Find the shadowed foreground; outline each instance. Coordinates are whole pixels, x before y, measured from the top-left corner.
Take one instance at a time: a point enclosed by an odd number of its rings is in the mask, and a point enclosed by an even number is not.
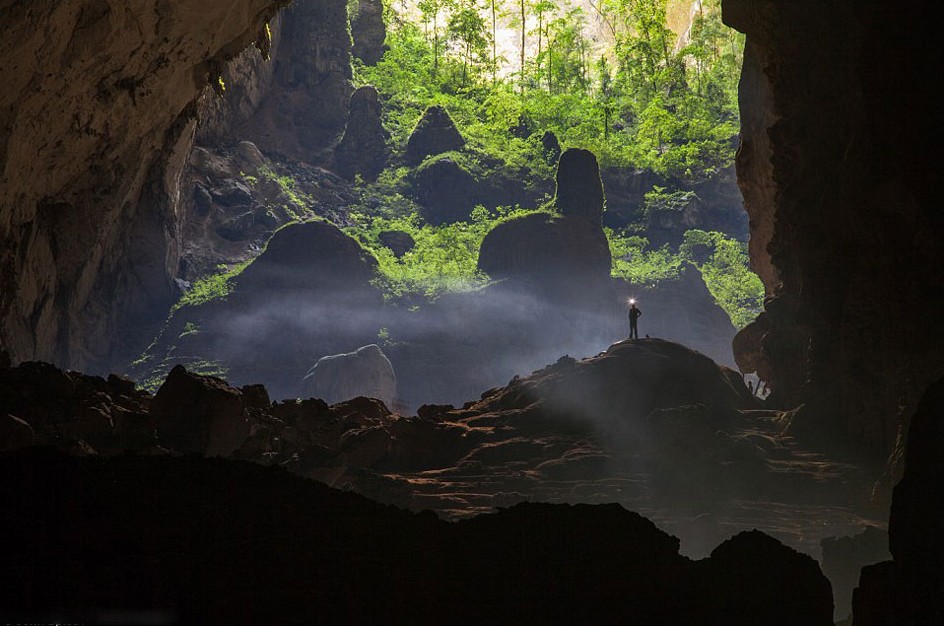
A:
[[[0,617],[5,621],[64,620],[96,624],[136,616],[160,623],[587,623],[832,624],[831,588],[814,560],[757,531],[743,533],[721,544],[709,558],[695,562],[678,554],[679,541],[621,506],[525,504],[458,522],[444,522],[429,513],[409,513],[272,468],[246,462],[190,456],[75,457],[47,448],[34,448],[0,457],[0,496],[6,504],[0,545],[4,558]]]

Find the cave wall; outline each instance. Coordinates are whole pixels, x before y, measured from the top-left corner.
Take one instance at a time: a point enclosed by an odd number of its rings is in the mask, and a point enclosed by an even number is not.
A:
[[[0,344],[15,360],[40,359],[95,372],[117,353],[135,349],[129,330],[162,318],[175,295],[172,277],[177,265],[179,179],[193,138],[196,102],[229,58],[265,36],[265,25],[288,0],[236,0],[225,2],[186,0],[130,0],[120,3],[103,0],[36,1],[0,4],[0,146]]]
[[[937,28],[942,13],[939,2],[789,2],[785,0],[723,0],[724,22],[747,35],[739,98],[743,121],[737,164],[739,181],[750,218],[752,263],[764,281],[768,295],[765,313],[734,340],[738,364],[747,371],[757,371],[773,390],[772,397],[784,407],[802,405],[793,425],[798,433],[846,444],[880,457],[891,452],[926,386],[944,372],[944,323],[939,312],[944,277],[942,191],[936,133],[944,120],[935,95],[944,58]]]

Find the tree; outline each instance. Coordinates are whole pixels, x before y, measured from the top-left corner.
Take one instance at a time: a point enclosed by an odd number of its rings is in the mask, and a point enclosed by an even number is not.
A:
[[[434,78],[438,74],[440,51],[439,29],[438,20],[439,14],[443,7],[443,0],[420,0],[417,6],[420,9],[424,25],[427,29],[427,40],[429,36],[428,31],[428,24],[430,20],[432,21],[433,57],[434,61],[433,66],[433,74]]]
[[[448,27],[451,39],[459,44],[463,57],[462,86],[466,87],[469,72],[475,68],[475,61],[486,56],[490,38],[485,21],[473,0],[467,0],[463,4],[457,7],[450,17]]]

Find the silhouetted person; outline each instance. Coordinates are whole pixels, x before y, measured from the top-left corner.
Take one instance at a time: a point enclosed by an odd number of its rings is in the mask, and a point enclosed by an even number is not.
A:
[[[638,319],[641,315],[641,310],[637,308],[634,302],[631,303],[628,315],[630,326],[630,338],[638,339],[638,327],[637,323]]]

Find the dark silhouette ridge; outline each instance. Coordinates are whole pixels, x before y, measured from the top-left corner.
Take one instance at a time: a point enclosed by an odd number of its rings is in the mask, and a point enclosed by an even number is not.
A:
[[[570,624],[574,623],[672,625],[691,623],[831,626],[831,590],[813,558],[799,554],[760,532],[740,534],[719,546],[709,558],[694,562],[678,554],[678,540],[657,529],[651,522],[618,506],[526,504],[461,522],[446,523],[427,513],[413,514],[274,469],[243,462],[195,457],[149,457],[136,455],[79,458],[40,448],[0,457],[0,496],[5,504],[0,619],[33,621],[53,618],[91,623],[108,613],[162,616],[164,623],[199,624],[380,624]]]

